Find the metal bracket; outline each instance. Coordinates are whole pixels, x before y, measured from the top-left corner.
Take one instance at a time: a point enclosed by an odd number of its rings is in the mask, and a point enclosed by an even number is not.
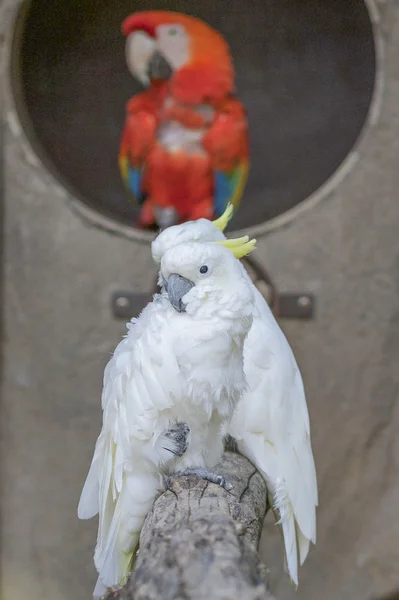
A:
[[[310,320],[314,318],[315,304],[315,298],[312,294],[306,293],[281,293],[277,295],[278,311],[273,311],[276,317],[276,318],[299,319],[303,319]]]
[[[111,309],[114,317],[120,319],[130,319],[139,315],[139,314],[152,299],[152,293],[138,293],[124,290],[122,291],[117,291],[112,294],[111,301]]]
[[[306,293],[279,293],[268,272],[251,257],[246,257],[243,261],[250,277],[254,284],[265,298],[272,310],[276,318],[303,319],[311,320],[314,316],[315,302],[314,294]],[[120,319],[130,319],[139,314],[148,303],[152,300],[152,296],[158,291],[157,280],[156,280],[152,291],[147,293],[140,293],[124,290],[114,292],[111,298],[111,309],[114,317]]]
[[[299,292],[295,293],[289,292],[283,293],[278,291],[277,287],[264,267],[257,262],[252,256],[247,256],[242,260],[251,279],[254,284],[264,297],[268,303],[276,318],[301,319],[313,319],[315,310],[315,298],[313,294],[304,292]]]

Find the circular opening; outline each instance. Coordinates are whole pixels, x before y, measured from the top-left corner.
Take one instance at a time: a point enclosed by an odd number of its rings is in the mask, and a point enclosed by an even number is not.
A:
[[[230,45],[236,66],[238,95],[248,110],[251,145],[251,169],[243,200],[233,223],[234,229],[242,229],[265,222],[285,212],[304,200],[331,177],[353,147],[366,120],[373,92],[376,65],[373,33],[368,10],[363,0],[238,0],[234,2],[203,0],[194,13],[224,34]],[[31,0],[15,46],[21,79],[19,103],[24,105],[29,133],[36,150],[62,182],[80,201],[112,220],[133,227],[139,212],[131,203],[119,175],[117,159],[126,101],[141,89],[129,74],[125,63],[124,39],[120,31],[121,20],[134,11],[149,8],[146,4],[129,1],[87,0]],[[153,0],[151,9],[169,9],[193,14],[191,1],[177,0],[172,5],[165,0]]]

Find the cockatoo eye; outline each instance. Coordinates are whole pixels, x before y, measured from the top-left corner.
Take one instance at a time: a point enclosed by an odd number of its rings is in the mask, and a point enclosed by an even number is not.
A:
[[[208,271],[208,266],[206,265],[202,265],[199,270],[201,274],[206,274]]]

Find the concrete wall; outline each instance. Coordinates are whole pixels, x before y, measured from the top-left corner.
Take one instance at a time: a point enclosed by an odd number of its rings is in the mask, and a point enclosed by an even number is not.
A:
[[[287,226],[259,240],[258,257],[264,257],[281,288],[314,290],[318,298],[318,312],[315,321],[282,323],[302,369],[307,390],[320,491],[318,541],[301,573],[299,593],[291,592],[282,571],[282,544],[275,525],[266,524],[261,548],[274,593],[281,599],[361,600],[375,598],[399,586],[399,402],[399,168],[399,4],[394,0],[378,4],[379,26],[385,48],[382,66],[385,82],[378,119],[368,127],[357,149],[358,161],[324,201],[298,216]],[[13,105],[3,61],[0,77],[6,92],[3,116],[5,127],[4,326],[4,364],[2,390],[1,600],[20,600],[29,593],[31,600],[89,599],[95,578],[91,559],[97,523],[77,521],[76,506],[100,425],[99,401],[104,364],[124,331],[124,325],[114,321],[109,310],[109,295],[115,289],[126,286],[149,287],[154,274],[148,247],[94,227],[74,210],[69,197],[39,163],[22,134]],[[3,0],[0,10],[2,49],[6,51],[17,1]]]

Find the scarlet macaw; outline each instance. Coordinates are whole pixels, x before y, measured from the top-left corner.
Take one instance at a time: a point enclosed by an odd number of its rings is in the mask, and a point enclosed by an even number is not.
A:
[[[123,22],[122,29],[126,37],[126,59],[131,72],[147,89],[133,97],[127,104],[127,114],[121,141],[119,160],[121,174],[128,188],[142,208],[139,223],[143,228],[155,225],[166,227],[175,223],[202,218],[213,218],[222,215],[229,201],[237,208],[247,179],[249,147],[245,107],[234,97],[234,71],[228,45],[220,34],[199,19],[178,13],[162,11],[136,12]]]

